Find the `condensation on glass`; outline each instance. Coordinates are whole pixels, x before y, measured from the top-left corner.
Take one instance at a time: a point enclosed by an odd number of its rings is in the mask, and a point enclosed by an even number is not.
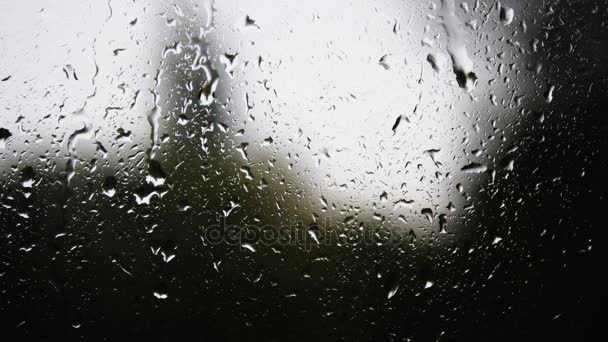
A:
[[[0,231],[3,256],[0,268],[0,309],[8,327],[30,337],[39,334],[93,338],[148,334],[156,339],[181,336],[290,338],[416,340],[503,336],[524,337],[574,317],[586,300],[581,291],[588,275],[581,263],[590,261],[596,205],[606,196],[594,185],[605,169],[606,122],[600,113],[606,102],[607,7],[601,0],[568,5],[565,1],[236,1],[66,1],[0,3]],[[550,299],[560,293],[556,281],[567,284],[561,304]]]

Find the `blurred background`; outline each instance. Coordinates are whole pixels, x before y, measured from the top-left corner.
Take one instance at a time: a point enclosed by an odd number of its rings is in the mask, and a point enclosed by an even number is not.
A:
[[[89,2],[65,1],[0,3],[0,165],[0,316],[3,329],[23,340],[116,340],[142,337],[163,342],[181,339],[328,340],[476,340],[585,338],[593,325],[590,301],[596,302],[597,269],[591,262],[593,231],[601,228],[600,211],[605,204],[606,132],[608,29],[608,5],[602,1],[456,1],[245,1]],[[227,224],[258,238],[265,228],[293,227],[287,240],[225,239]]]

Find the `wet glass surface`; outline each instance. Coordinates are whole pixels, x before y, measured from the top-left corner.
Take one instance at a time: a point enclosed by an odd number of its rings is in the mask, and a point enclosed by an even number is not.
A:
[[[385,1],[273,1],[217,0],[149,2],[61,0],[0,3],[0,244],[0,314],[3,330],[24,340],[118,340],[136,338],[156,340],[323,340],[416,341],[584,338],[592,325],[590,308],[598,272],[591,265],[593,231],[602,228],[600,217],[605,200],[608,87],[608,4],[603,1]]]

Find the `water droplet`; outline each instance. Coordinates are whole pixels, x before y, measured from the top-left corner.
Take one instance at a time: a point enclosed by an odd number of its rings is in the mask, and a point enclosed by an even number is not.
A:
[[[437,55],[433,53],[429,53],[427,56],[427,60],[435,72],[439,73],[441,72],[441,68]]]
[[[113,197],[115,195],[116,191],[117,182],[115,177],[113,176],[110,176],[106,177],[102,185],[102,193],[107,196],[109,197]]]
[[[399,288],[399,284],[394,284],[390,289],[387,296],[387,299],[391,299],[397,292]]]
[[[433,221],[433,211],[429,208],[425,208],[421,210],[421,214],[425,216],[429,222],[430,223],[434,222]]]
[[[245,243],[240,246],[245,249],[250,251],[251,252],[256,252],[256,250],[251,244]]]
[[[547,103],[551,103],[553,100],[553,94],[555,87],[554,85],[549,84],[548,90],[546,92],[544,96]]]
[[[6,142],[8,138],[12,136],[11,132],[8,130],[4,128],[0,127],[0,149],[4,149],[6,146]]]
[[[156,297],[158,299],[163,299],[163,300],[168,298],[168,294],[165,293],[153,292],[154,297]]]
[[[35,174],[33,168],[29,166],[26,166],[22,171],[22,178],[21,185],[25,188],[32,188],[34,184],[34,180]]]
[[[486,171],[487,171],[487,166],[477,163],[471,163],[461,168],[463,169],[460,169],[466,173],[482,173]]]
[[[503,25],[509,25],[513,21],[514,15],[514,9],[502,6],[500,8],[499,16],[500,20]]]
[[[157,161],[150,159],[148,162],[148,170],[149,174],[146,177],[146,181],[154,186],[160,186],[164,184],[166,180],[166,175],[162,168],[161,164]]]

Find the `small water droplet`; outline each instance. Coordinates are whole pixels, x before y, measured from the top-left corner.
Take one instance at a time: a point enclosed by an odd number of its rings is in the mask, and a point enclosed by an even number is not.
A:
[[[153,292],[154,297],[155,297],[159,299],[163,299],[163,300],[168,298],[168,294],[165,293]]]
[[[387,299],[391,299],[397,292],[399,288],[399,284],[394,284],[390,289],[387,296]]]

